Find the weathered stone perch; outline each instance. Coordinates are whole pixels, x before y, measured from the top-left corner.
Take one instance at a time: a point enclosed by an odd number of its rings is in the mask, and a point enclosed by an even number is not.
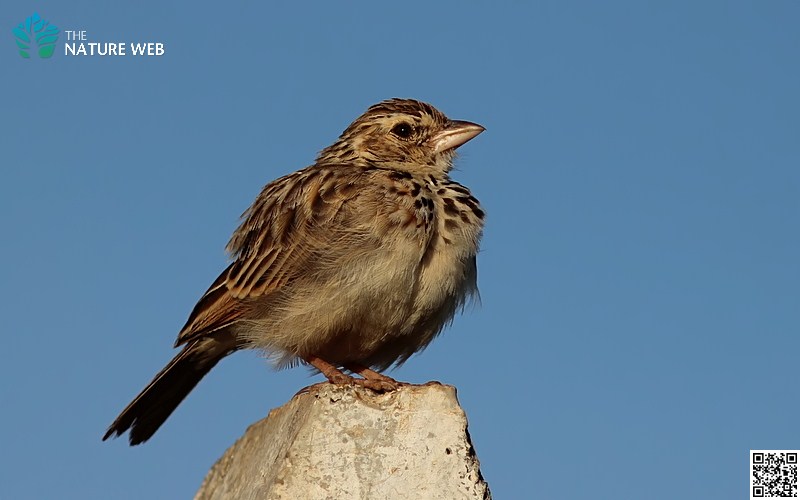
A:
[[[479,463],[469,437],[466,417],[457,400],[455,387],[434,383],[418,386],[406,386],[389,394],[376,394],[366,389],[322,383],[307,388],[281,407],[271,411],[268,417],[252,425],[210,470],[195,498],[200,500],[223,499],[488,499],[492,496],[480,472]]]

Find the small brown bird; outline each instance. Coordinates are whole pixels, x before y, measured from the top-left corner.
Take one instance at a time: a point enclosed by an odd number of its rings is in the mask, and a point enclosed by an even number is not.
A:
[[[102,439],[128,431],[131,446],[147,441],[202,378],[224,357],[244,347],[264,350],[281,366],[307,362],[335,384],[358,384],[376,391],[394,391],[401,383],[377,372],[405,362],[411,355],[425,348],[477,290],[476,258],[485,214],[468,189],[449,178],[456,149],[485,130],[471,122],[450,120],[431,105],[411,99],[389,99],[371,107],[342,133],[338,140],[320,153],[313,165],[267,184],[244,215],[227,248],[233,260],[194,307],[175,344],[184,348],[118,416]],[[344,374],[342,368],[364,378]]]

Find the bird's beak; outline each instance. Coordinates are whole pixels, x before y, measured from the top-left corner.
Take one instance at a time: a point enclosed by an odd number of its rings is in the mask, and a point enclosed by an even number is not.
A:
[[[461,121],[451,120],[442,131],[433,136],[432,141],[435,153],[439,153],[450,150],[453,150],[464,144],[485,130],[483,126],[467,121]]]

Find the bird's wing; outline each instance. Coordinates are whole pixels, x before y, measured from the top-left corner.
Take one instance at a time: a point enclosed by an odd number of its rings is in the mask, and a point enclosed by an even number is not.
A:
[[[177,345],[232,324],[244,314],[243,304],[250,299],[273,293],[297,280],[314,276],[321,280],[347,257],[348,253],[369,251],[380,248],[385,229],[377,225],[378,212],[393,211],[406,212],[403,207],[393,205],[381,189],[363,189],[367,182],[373,182],[363,170],[339,166],[334,168],[310,167],[272,182],[264,188],[252,206],[242,215],[243,221],[227,246],[234,260],[198,302],[178,337]]]

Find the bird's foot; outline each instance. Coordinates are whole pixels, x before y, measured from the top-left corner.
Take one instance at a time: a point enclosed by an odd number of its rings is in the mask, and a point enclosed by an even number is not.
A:
[[[347,369],[364,377],[364,379],[354,379],[357,384],[361,385],[377,392],[389,392],[397,390],[404,385],[408,385],[407,383],[401,382],[382,374],[362,365],[354,363],[346,364]]]
[[[390,392],[395,391],[400,388],[403,384],[387,377],[387,380],[369,379],[362,379],[352,378],[352,383],[366,388],[379,393]]]
[[[341,385],[358,386],[366,388],[378,393],[391,392],[397,390],[400,386],[404,384],[388,377],[382,376],[379,378],[358,378],[342,373],[337,374],[332,374],[328,379],[330,383],[337,385]]]
[[[352,385],[359,380],[347,374],[340,372],[339,373],[329,374],[331,375],[325,374],[326,378],[328,378],[329,382],[336,385]]]
[[[358,378],[345,374],[333,365],[324,360],[315,356],[310,356],[304,359],[310,364],[315,367],[328,379],[330,383],[338,385],[357,385],[381,393],[394,391],[407,384],[402,382],[397,381],[360,364],[351,363],[346,365],[347,369],[365,378]]]

